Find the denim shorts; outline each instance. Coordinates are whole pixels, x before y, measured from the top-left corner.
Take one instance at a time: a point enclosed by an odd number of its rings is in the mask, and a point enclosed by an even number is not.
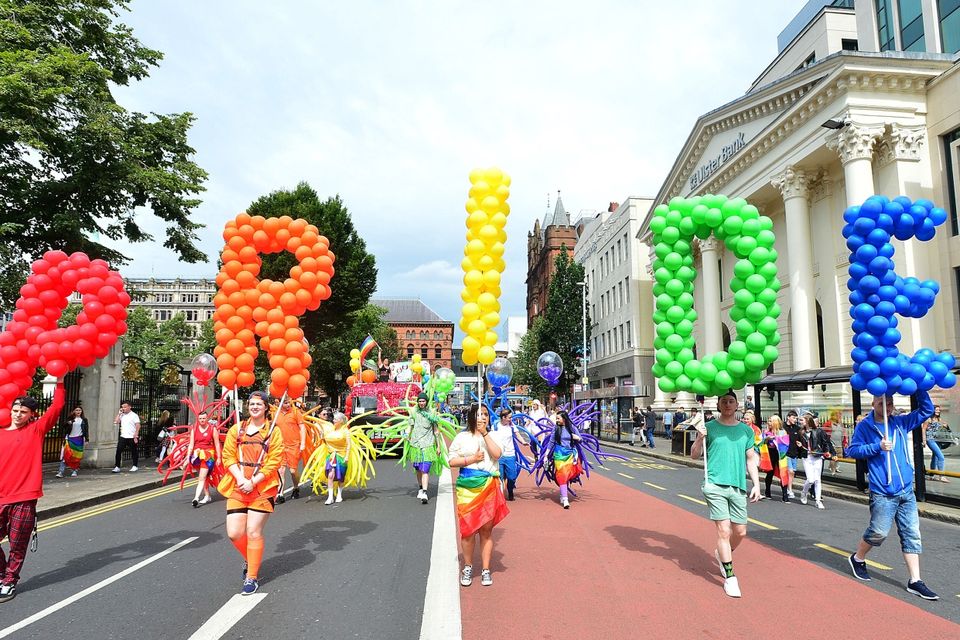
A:
[[[788,456],[787,459],[788,469],[791,471],[796,471],[797,467],[797,458]]]
[[[893,496],[888,496],[876,493],[870,493],[870,510],[871,516],[869,525],[863,536],[863,540],[872,546],[877,547],[881,545],[886,538],[894,522],[896,522],[903,553],[920,554],[922,550],[919,526],[919,519],[915,495],[911,489]]]

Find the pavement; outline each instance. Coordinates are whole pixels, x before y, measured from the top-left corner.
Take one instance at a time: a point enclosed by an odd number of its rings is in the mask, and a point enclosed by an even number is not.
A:
[[[102,504],[157,488],[162,486],[162,477],[157,471],[155,463],[140,467],[137,472],[130,472],[130,467],[124,467],[119,474],[112,473],[112,468],[104,469],[94,469],[80,468],[77,477],[71,477],[68,468],[64,478],[55,478],[60,463],[43,464],[43,496],[38,502],[37,510],[39,520],[43,520],[95,505]],[[180,471],[170,474],[167,484],[180,485]]]

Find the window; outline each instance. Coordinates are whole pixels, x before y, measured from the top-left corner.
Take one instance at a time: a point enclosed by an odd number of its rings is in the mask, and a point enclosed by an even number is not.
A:
[[[621,240],[618,239],[617,244],[617,260],[618,264],[622,263],[623,259],[622,250],[622,244]]]
[[[957,53],[960,49],[960,0],[937,0],[938,11],[941,33],[942,47],[944,53]]]
[[[902,50],[907,51],[925,51],[925,43],[921,0],[898,0],[899,19]]]
[[[591,318],[595,320],[597,319],[596,310],[596,304],[591,304]]]
[[[159,309],[154,311],[154,316],[157,321],[167,321],[171,319],[172,315],[171,310],[165,309]]]
[[[606,355],[607,349],[607,338],[606,334],[602,334],[601,348],[601,352],[600,356],[602,357]]]
[[[407,347],[407,355],[408,359],[412,358],[414,354],[414,347],[412,344],[408,344]]]
[[[187,310],[183,313],[185,313],[185,317],[186,321],[190,322],[194,322],[198,321],[198,310]]]
[[[880,51],[895,50],[896,46],[894,36],[892,5],[891,0],[875,0],[879,46]]]
[[[424,359],[428,358],[428,347],[425,343],[424,345],[421,345],[420,354],[422,359]]]
[[[859,51],[858,42],[856,39],[847,39],[845,38],[841,40],[841,44],[842,50],[847,51]]]
[[[719,292],[721,303],[724,298],[724,287],[723,276],[722,259],[718,259],[717,269],[718,269],[719,288]]]
[[[624,303],[623,287],[623,283],[621,282],[619,283],[618,284],[618,299],[621,307]]]
[[[602,255],[600,258],[600,265],[601,279],[604,275],[604,258]]]
[[[194,304],[199,301],[199,294],[195,293],[182,293],[181,296],[181,303],[189,303]]]
[[[625,296],[625,300],[628,305],[630,302],[630,295],[629,278],[624,279]]]
[[[632,342],[631,322],[627,320],[626,325],[626,340],[627,340],[626,344],[627,348],[632,348]]]
[[[441,331],[437,329],[434,333],[434,339],[437,340],[441,340],[443,339],[443,335]]]
[[[437,359],[441,359],[442,357],[442,349],[441,345],[436,345],[434,351],[434,358]]]
[[[592,354],[596,355],[599,353],[598,350],[598,339],[595,335],[592,339],[593,345]]]
[[[948,203],[951,222],[951,228],[953,236],[960,235],[960,224],[958,224],[958,214],[957,191],[960,184],[960,129],[956,129],[943,137],[943,147],[947,179]]]
[[[803,69],[815,63],[816,59],[816,54],[811,52],[801,65],[798,66],[796,70],[798,71]]]
[[[627,346],[625,340],[625,338],[624,325],[621,324],[619,328],[620,338],[620,345],[621,349],[623,349]]]
[[[173,300],[173,295],[170,293],[154,293],[154,301],[158,303],[171,303]]]

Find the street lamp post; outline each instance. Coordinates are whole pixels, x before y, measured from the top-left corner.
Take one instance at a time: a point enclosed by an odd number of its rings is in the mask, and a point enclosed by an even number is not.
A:
[[[340,384],[344,378],[340,372],[335,372],[334,377],[336,384],[336,389],[335,406],[339,411],[340,405],[339,400],[341,391]]]
[[[587,325],[586,321],[587,301],[587,282],[586,280],[576,283],[581,286],[582,292],[582,359],[583,367],[582,384],[588,384],[587,364],[588,360],[587,353],[587,338],[586,331]]]

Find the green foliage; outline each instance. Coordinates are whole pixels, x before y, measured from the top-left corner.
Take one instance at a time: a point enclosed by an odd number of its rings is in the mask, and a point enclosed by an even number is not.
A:
[[[163,362],[170,361],[178,363],[190,355],[190,350],[184,345],[184,340],[192,337],[193,331],[182,313],[175,315],[172,319],[158,324],[144,307],[135,307],[127,319],[128,330],[123,339],[124,354],[141,358],[145,361],[148,368],[156,368]]]
[[[539,397],[544,397],[548,391],[547,385],[539,376],[537,372],[537,360],[542,351],[540,345],[543,323],[543,319],[539,317],[534,319],[533,323],[521,339],[514,362],[514,374],[513,381],[515,385],[528,385],[530,389],[530,394]]]
[[[212,353],[217,344],[215,334],[213,328],[214,322],[213,318],[209,318],[201,323],[198,339],[198,344],[196,348],[191,351],[190,356],[195,356],[201,353]]]
[[[582,366],[581,357],[583,356],[582,287],[579,283],[583,281],[585,276],[583,266],[575,262],[564,244],[555,260],[555,271],[549,287],[547,303],[544,311],[542,327],[538,341],[541,351],[553,351],[560,355],[564,364],[564,371],[558,386],[558,393],[568,393],[573,383],[581,377],[579,370]],[[588,312],[587,323],[589,340],[590,317]]]
[[[185,262],[205,260],[195,243],[201,225],[190,220],[190,209],[196,206],[206,173],[191,160],[195,152],[187,143],[187,133],[194,119],[191,114],[145,114],[126,110],[114,100],[111,88],[144,79],[162,57],[161,52],[144,47],[128,27],[118,22],[120,11],[129,8],[127,0],[51,0],[31,2],[0,0],[0,241],[0,258],[5,268],[20,272],[20,282],[29,262],[50,249],[82,251],[118,266],[128,257],[100,243],[100,237],[132,243],[152,240],[136,218],[145,209],[167,223],[164,245]],[[9,308],[16,296],[7,287],[0,289],[0,303]],[[14,233],[2,232],[8,222],[21,225]]]

